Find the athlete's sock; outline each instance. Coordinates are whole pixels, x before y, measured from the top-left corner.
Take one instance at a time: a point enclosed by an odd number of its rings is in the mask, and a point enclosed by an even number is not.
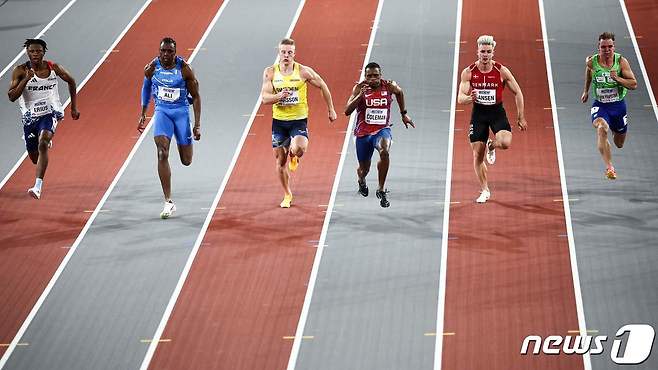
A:
[[[39,190],[41,190],[43,181],[44,180],[40,178],[36,178],[35,185],[34,187],[38,189]]]

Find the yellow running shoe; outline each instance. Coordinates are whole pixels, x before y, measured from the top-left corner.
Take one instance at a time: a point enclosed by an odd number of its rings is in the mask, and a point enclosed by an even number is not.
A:
[[[296,171],[297,168],[299,164],[299,158],[296,156],[292,156],[288,164],[289,170],[292,172]]]
[[[280,204],[280,207],[283,208],[290,208],[291,206],[292,198],[293,200],[292,194],[288,195],[284,195],[284,198]]]
[[[610,167],[606,170],[605,175],[608,179],[613,180],[617,178],[617,175],[615,170],[614,167]]]

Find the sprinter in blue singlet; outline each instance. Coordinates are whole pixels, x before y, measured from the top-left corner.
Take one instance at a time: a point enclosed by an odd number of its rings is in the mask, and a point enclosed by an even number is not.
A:
[[[198,82],[192,70],[182,57],[176,56],[176,43],[174,39],[168,37],[161,40],[159,56],[145,67],[145,75],[141,97],[142,110],[138,125],[138,129],[141,133],[146,127],[146,112],[152,95],[155,102],[155,108],[153,117],[154,127],[154,139],[158,153],[158,171],[165,199],[164,208],[160,215],[164,219],[169,218],[176,209],[171,197],[171,172],[168,160],[171,138],[175,135],[181,162],[185,167],[191,164],[193,155],[192,138],[199,141],[201,136],[200,123],[201,101],[198,89]],[[192,101],[194,113],[194,126],[192,131],[189,121],[189,107]]]

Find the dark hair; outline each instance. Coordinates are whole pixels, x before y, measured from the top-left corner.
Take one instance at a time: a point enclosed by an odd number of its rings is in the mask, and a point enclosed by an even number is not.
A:
[[[615,41],[615,36],[613,33],[609,32],[605,32],[600,35],[599,36],[599,41],[603,40],[607,40],[609,39],[613,41]]]
[[[169,37],[164,37],[161,41],[160,45],[165,44],[172,44],[175,48],[176,46],[176,42],[173,38]]]
[[[379,64],[375,62],[370,62],[365,66],[364,70],[366,69],[375,68],[380,69],[381,72],[381,68]]]
[[[280,41],[279,45],[289,45],[293,46],[295,45],[295,41],[293,39],[289,38],[285,38]]]
[[[26,40],[23,45],[25,47],[23,48],[28,48],[29,46],[33,44],[37,44],[42,46],[44,50],[44,53],[47,49],[47,45],[45,41],[40,39],[26,39]]]

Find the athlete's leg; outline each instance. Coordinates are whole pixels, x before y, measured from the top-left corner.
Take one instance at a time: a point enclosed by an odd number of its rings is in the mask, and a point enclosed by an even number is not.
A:
[[[50,130],[42,130],[39,135],[38,152],[38,159],[36,165],[36,179],[43,179],[48,165],[48,153],[50,141],[52,140],[53,134]]]
[[[505,150],[511,148],[512,137],[512,133],[507,130],[500,130],[495,135],[495,137],[492,141],[492,148]]]
[[[174,109],[170,115],[173,119],[174,130],[174,134],[178,146],[178,150],[181,163],[185,166],[189,166],[192,162],[193,155],[192,134],[189,119],[189,107],[181,107],[181,108]]]
[[[626,137],[626,133],[621,133],[613,132],[613,140],[617,148],[622,148],[624,145]]]
[[[153,137],[156,145],[158,160],[158,172],[164,196],[166,202],[171,201],[171,172],[168,159],[169,157],[170,141],[171,141],[169,137],[162,135]]]
[[[611,154],[611,149],[610,144],[608,140],[608,123],[602,118],[597,118],[592,122],[593,126],[597,131],[597,147],[606,166],[608,168],[612,167]]]
[[[300,158],[304,155],[308,147],[308,138],[302,135],[297,135],[292,138],[289,151],[289,155],[292,157],[293,156]]]
[[[28,155],[33,164],[37,165],[39,156],[39,151],[37,150],[35,151],[28,151]]]
[[[481,191],[489,191],[487,177],[487,167],[484,161],[485,147],[485,143],[481,141],[477,141],[475,142],[471,142],[471,144],[473,155],[473,164],[475,172],[479,182]]]
[[[282,186],[284,190],[286,196],[290,196],[292,193],[289,184],[289,174],[287,166],[288,148],[284,146],[273,148],[273,152],[276,160],[276,170]]]
[[[390,164],[390,157],[389,155],[391,143],[391,139],[390,132],[382,132],[380,130],[381,136],[375,146],[379,153],[380,159],[377,164],[378,172],[378,176],[379,186],[378,190],[383,191],[388,171]]]

